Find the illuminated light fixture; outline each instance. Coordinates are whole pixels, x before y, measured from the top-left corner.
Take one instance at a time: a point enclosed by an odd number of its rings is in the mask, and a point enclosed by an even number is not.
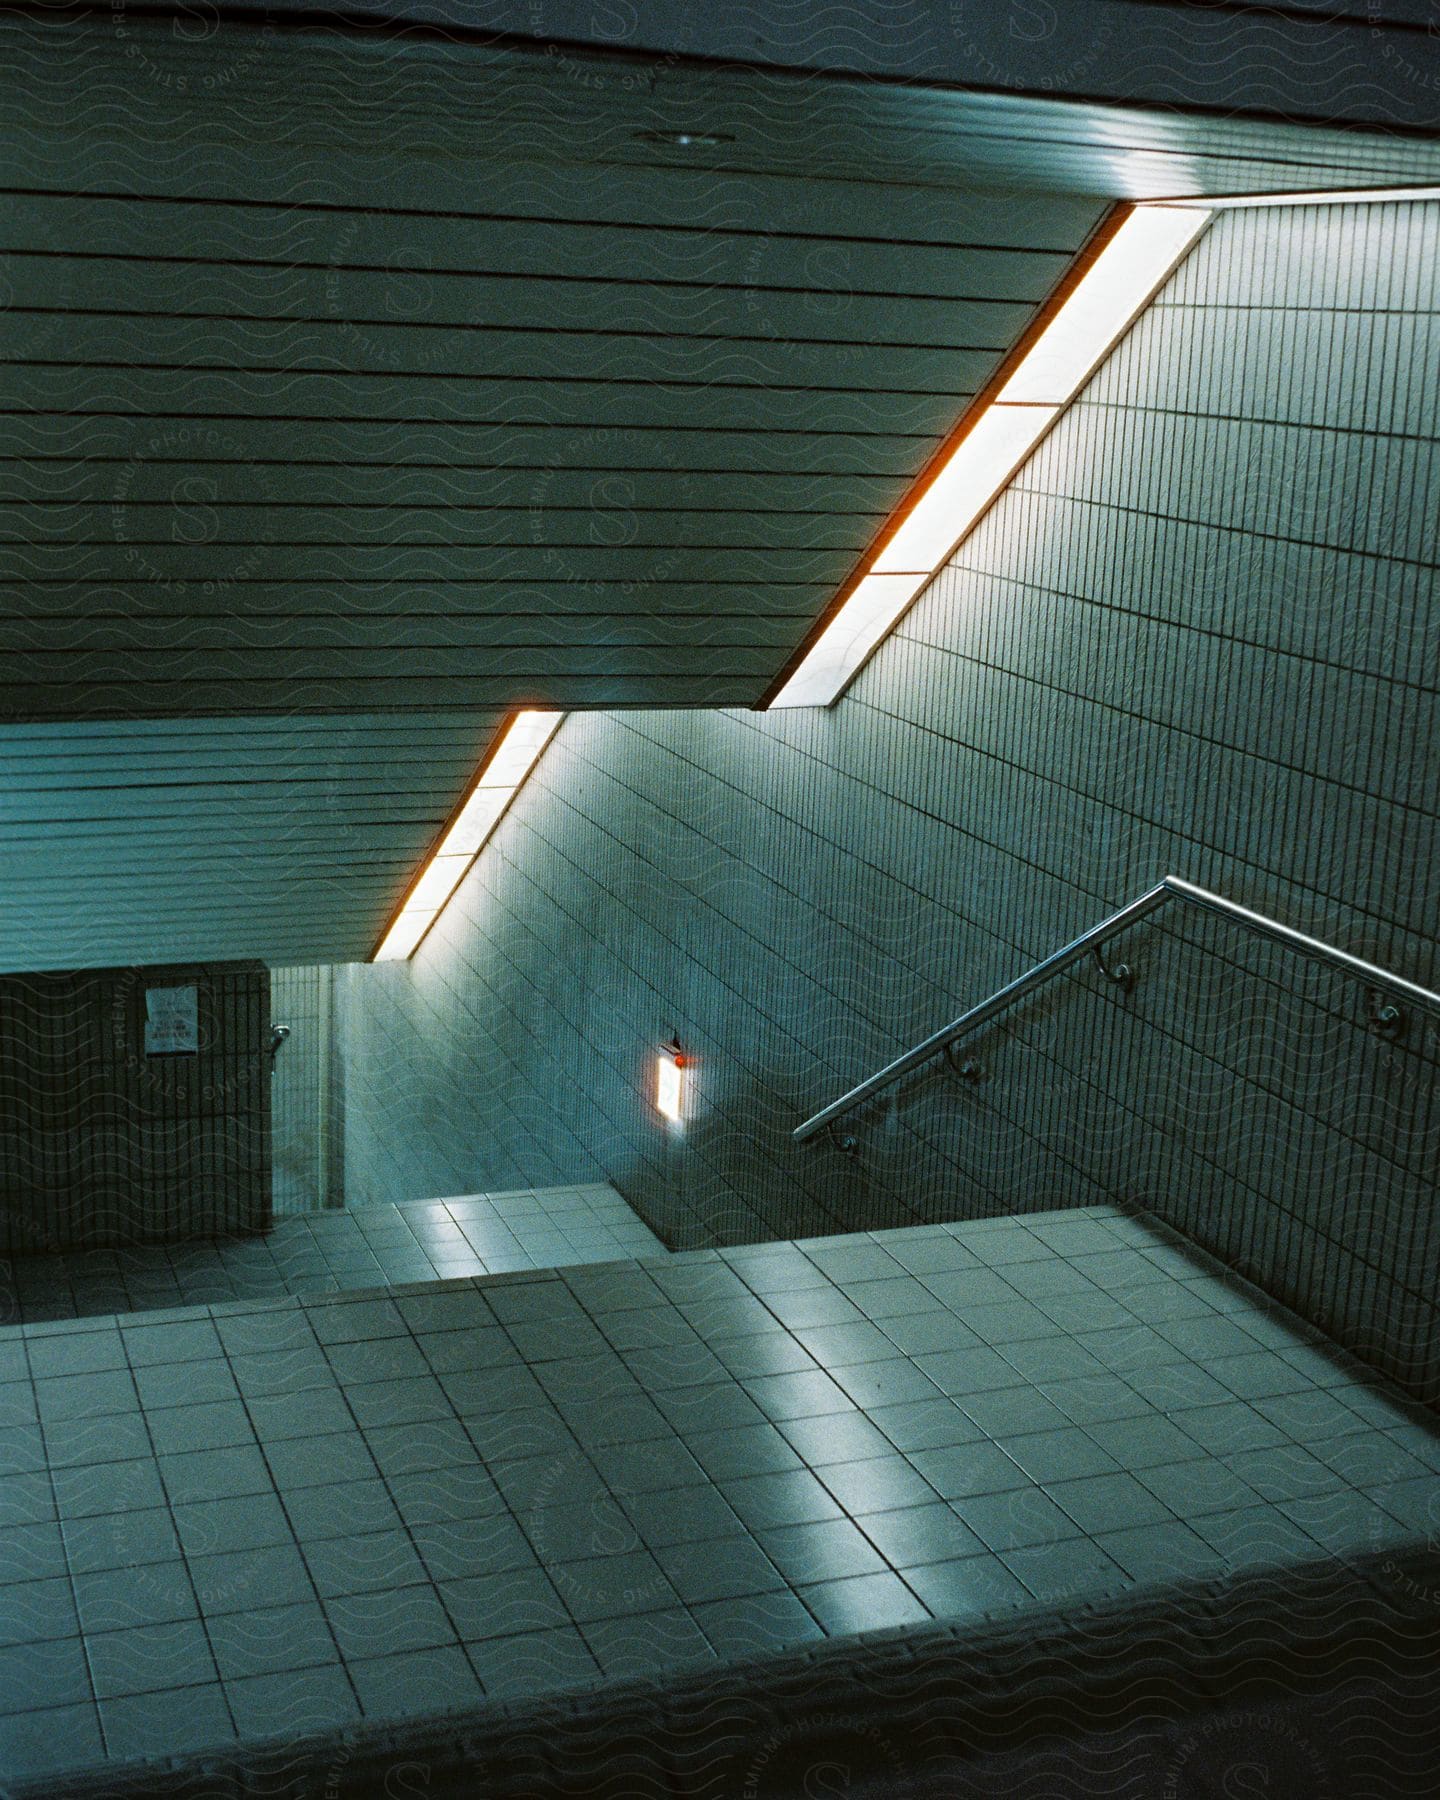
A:
[[[1208,208],[1229,210],[1239,208],[1423,201],[1440,199],[1440,186],[1428,186],[1262,193],[1196,198],[1177,197],[1173,199],[1148,201],[1144,205],[1182,208],[1202,205]]]
[[[374,954],[373,961],[405,960],[412,955],[462,880],[562,720],[563,713],[531,710],[518,713],[492,749],[466,796],[408,893]]]
[[[717,148],[733,143],[735,139],[733,134],[719,132],[678,130],[669,131],[648,130],[631,134],[633,141],[668,147],[695,148]]]
[[[1053,422],[1057,409],[1054,404],[1002,405],[996,402],[980,417],[871,566],[876,575],[907,573],[927,578],[946,559],[960,534],[996,494]]]
[[[913,599],[966,536],[1213,217],[1209,203],[1168,203],[1127,209],[1082,272],[1011,358],[960,428],[950,450],[883,541],[856,585],[766,706],[770,708],[829,705],[836,701]]]
[[[682,1121],[687,1061],[678,1037],[674,1036],[670,1042],[659,1046],[656,1061],[656,1107],[660,1114],[669,1121],[677,1123]]]

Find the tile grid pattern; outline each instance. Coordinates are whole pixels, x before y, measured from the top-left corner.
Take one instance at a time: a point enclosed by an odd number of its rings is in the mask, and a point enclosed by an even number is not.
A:
[[[860,1630],[1063,1603],[1177,1575],[1350,1555],[1424,1538],[1440,1525],[1440,1436],[1403,1400],[1296,1320],[1144,1220],[1096,1208],[265,1305],[36,1325],[0,1335],[0,1709],[0,1769],[6,1774],[416,1713],[749,1655]]]
[[[1082,968],[976,1045],[986,1081],[962,1091],[939,1069],[862,1115],[860,1163],[788,1143],[798,1120],[1172,870],[1433,985],[1440,832],[1440,456],[1436,456],[1440,203],[1231,212],[1213,227],[838,706],[825,713],[571,716],[410,970],[348,972],[349,1179],[376,1200],[455,1185],[607,1177],[679,1248],[1110,1200],[1145,1204],[1428,1398],[1440,1395],[1440,1236],[1434,1204],[1440,1040],[1418,1015],[1395,1046],[1369,1036],[1358,984],[1214,922],[1177,915],[1134,932],[1122,948],[1141,980],[1125,998]],[[644,1049],[675,1028],[695,1055],[696,1110],[683,1156],[667,1143],[648,1096]]]
[[[0,1264],[0,1320],[23,1323],[61,1318],[338,1292],[664,1253],[664,1246],[612,1188],[605,1184],[460,1196],[447,1199],[298,1215],[278,1221],[267,1235],[22,1258]]]

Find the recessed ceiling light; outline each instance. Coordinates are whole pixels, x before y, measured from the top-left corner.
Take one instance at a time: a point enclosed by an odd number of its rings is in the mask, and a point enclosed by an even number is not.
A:
[[[1146,205],[1184,207],[1202,205],[1208,208],[1225,209],[1374,203],[1417,202],[1440,199],[1440,187],[1432,186],[1385,187],[1331,190],[1255,193],[1224,196],[1209,196],[1149,201]]]
[[[372,961],[404,960],[411,956],[458,886],[565,715],[557,712],[529,710],[517,714],[493,745],[467,795],[405,897],[375,952]]]
[[[1129,208],[990,397],[966,418],[949,456],[908,502],[851,593],[768,704],[772,708],[833,705],[914,598],[973,527],[1214,215],[1207,206],[1166,205]]]
[[[719,147],[733,143],[735,139],[732,134],[698,131],[659,131],[651,130],[633,134],[634,140],[660,146],[690,148],[708,148]]]

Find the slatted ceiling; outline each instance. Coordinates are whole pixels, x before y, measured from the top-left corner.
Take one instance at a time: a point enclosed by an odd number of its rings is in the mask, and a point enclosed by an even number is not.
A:
[[[10,193],[4,212],[14,329],[1,341],[0,454],[7,471],[0,534],[19,630],[0,668],[0,707],[33,720],[521,704],[563,707],[743,704],[755,700],[1103,213],[1102,202],[801,181],[781,232],[743,178],[703,229],[694,171],[671,182],[631,170],[600,219],[583,215],[605,190],[604,171],[501,168],[495,184],[467,179],[464,214],[403,212],[386,153],[342,200],[280,205],[246,196]],[[407,315],[381,324],[341,314],[336,275],[369,285],[349,299]],[[650,307],[656,330],[612,329],[595,296]],[[493,290],[524,325],[499,325],[484,311]],[[499,212],[528,199],[544,217]],[[888,219],[890,242],[863,237]],[[814,318],[833,336],[801,336]],[[432,279],[452,317],[435,312]]]
[[[415,716],[359,715],[346,717],[9,725],[0,738],[0,825],[7,903],[0,915],[0,967],[19,969],[91,966],[101,944],[121,962],[206,954],[297,960],[304,945],[323,950],[322,960],[354,958],[379,929],[503,717],[503,712],[466,709]]]
[[[466,417],[471,396],[501,382],[638,384],[648,391],[664,383],[688,390],[697,384],[809,393],[820,379],[829,393],[838,392],[841,371],[818,366],[814,346],[804,343],[602,334],[589,330],[502,331],[366,323],[364,380],[403,375],[407,381],[454,385]],[[215,370],[253,374],[353,371],[356,327],[350,323],[284,323],[102,314],[65,316],[62,342],[52,312],[11,312],[5,339],[6,361],[46,367],[130,370],[137,362],[162,369]],[[951,348],[878,344],[869,347],[866,368],[888,393],[953,396],[958,386],[971,392],[993,365],[994,344]],[[452,392],[441,391],[431,403],[448,412],[457,404]],[[371,411],[374,391],[366,387],[359,407]],[[823,360],[830,361],[836,350],[826,345]],[[1058,275],[1061,259],[1051,259],[1051,271]],[[303,384],[302,399],[313,392],[313,384]]]
[[[779,514],[777,521],[860,513],[879,520],[903,494],[903,477],[856,472],[825,476],[768,472],[763,483],[737,472],[608,468],[415,468],[315,463],[287,465],[282,506],[299,510],[334,508],[458,512],[470,507],[529,514],[542,501],[548,516],[568,509],[623,514],[636,507],[657,518],[673,512],[722,515],[754,509]],[[254,506],[255,475],[249,462],[104,458],[66,459],[59,468],[46,459],[0,458],[0,505],[26,501],[38,525],[43,507],[112,506],[121,487],[127,507],[173,504],[176,488],[203,479],[226,506]]]
[[[866,435],[843,432],[769,432],[763,435],[701,428],[610,430],[602,440],[574,426],[437,422],[310,421],[300,446],[292,423],[281,420],[193,418],[162,422],[140,439],[133,419],[125,415],[73,416],[52,412],[6,413],[0,405],[0,456],[49,463],[120,462],[132,469],[192,461],[199,455],[214,465],[239,464],[254,468],[374,465],[381,469],[423,470],[437,480],[452,480],[458,470],[536,473],[548,481],[591,462],[603,448],[607,471],[666,473],[688,479],[699,473],[804,474],[823,479],[846,474],[897,475],[917,456],[915,440],[883,429]]]
[[[7,303],[0,343],[0,714],[0,811],[10,905],[0,922],[0,966],[22,969],[202,956],[316,962],[365,956],[505,713],[523,703],[564,708],[743,705],[757,698],[1104,213],[1101,195],[1264,184],[1333,149],[1391,181],[1428,155],[1409,146],[952,94],[737,71],[606,63],[603,81],[561,79],[540,55],[305,32],[276,43],[226,25],[197,44],[156,23],[6,21],[0,268]],[[645,136],[709,123],[735,140],[696,158]]]
[[[456,584],[423,587],[406,584],[348,584],[336,600],[346,609],[344,622],[295,612],[294,592],[286,586],[247,585],[243,616],[219,603],[210,614],[199,614],[176,584],[128,584],[105,601],[89,583],[25,583],[8,615],[14,645],[23,644],[28,622],[43,623],[47,645],[62,645],[81,626],[121,620],[134,627],[133,644],[159,636],[174,641],[168,621],[178,615],[202,630],[216,620],[228,620],[241,630],[255,623],[288,619],[292,631],[317,644],[344,629],[348,642],[361,647],[383,635],[404,634],[407,642],[421,643],[448,629],[454,638],[504,628],[504,620],[554,621],[554,629],[651,631],[658,641],[690,634],[697,620],[750,619],[761,629],[771,620],[794,618],[808,622],[831,590],[825,583],[664,585],[664,617],[644,618],[633,613],[634,583],[571,583],[557,597],[554,583]],[[456,607],[466,605],[472,589],[475,603],[462,615]],[[498,624],[486,618],[484,607],[494,607]]]
[[[563,69],[543,53],[388,39],[382,43],[289,29],[265,39],[255,28],[223,24],[201,43],[129,19],[122,43],[108,17],[63,26],[70,59],[56,55],[57,27],[23,19],[6,23],[8,65],[15,73],[0,118],[15,127],[9,147],[18,166],[47,186],[83,186],[101,161],[140,191],[179,175],[232,192],[258,192],[274,164],[234,180],[258,140],[280,134],[292,153],[284,199],[326,192],[325,163],[373,141],[427,155],[437,179],[465,175],[452,165],[474,155],[476,120],[483,120],[490,150],[510,162],[573,163],[580,143],[591,161],[723,176],[823,178],[860,165],[875,179],[1020,186],[1055,192],[1149,195],[1315,185],[1339,172],[1383,182],[1433,178],[1434,146],[1405,138],[1064,100],[876,82],[568,53]],[[697,152],[654,142],[652,134],[699,129],[732,140]],[[88,146],[64,130],[76,108],[71,59],[84,65]],[[399,181],[427,187],[433,170],[412,162]],[[138,92],[150,129],[142,146],[133,127]]]
[[[9,250],[0,253],[0,268],[12,310],[34,308],[38,318],[73,318],[89,312],[112,319],[155,312],[262,321],[296,320],[376,335],[461,328],[480,337],[536,326],[534,282],[528,278],[473,272],[425,270],[422,292],[399,281],[396,272],[349,268],[310,269],[223,260],[170,260],[139,269],[102,251],[83,256]],[[1010,341],[1030,317],[1030,301],[979,297],[939,299],[833,290],[820,308],[811,294],[772,287],[756,293],[743,336],[734,337],[734,302],[722,286],[575,280],[550,284],[544,330],[532,332],[535,342],[552,342],[560,331],[593,337],[628,335],[679,347],[692,338],[716,345],[715,355],[742,350],[757,339],[805,353],[812,369],[824,360],[829,344],[954,348]],[[423,317],[396,318],[396,305],[407,298],[423,303]]]
[[[417,581],[501,582],[512,579],[564,583],[594,578],[632,584],[642,613],[663,619],[663,607],[645,605],[648,580],[673,566],[657,559],[654,545],[570,545],[542,540],[523,545],[387,544],[334,545],[237,539],[190,543],[128,537],[120,542],[11,544],[4,553],[15,582],[93,580],[98,596],[135,580],[194,584],[196,590],[213,579],[215,594],[193,593],[197,612],[211,611],[216,598],[244,617],[242,588],[247,581],[289,581],[299,600],[305,583],[316,583],[313,609],[331,623],[342,617],[343,587],[326,586],[369,575]],[[699,546],[674,559],[677,574],[693,579],[806,582],[838,581],[847,566],[846,555],[832,550],[765,549]],[[183,517],[188,520],[198,508],[187,496]]]
[[[454,549],[530,550],[540,546],[587,547],[608,517],[616,534],[630,534],[641,517],[633,505],[608,508],[546,506],[538,521],[535,507],[481,508],[359,504],[328,507],[292,501],[263,505],[247,501],[218,501],[206,475],[181,478],[184,503],[206,522],[208,544],[391,546],[397,541]],[[174,494],[163,500],[136,501],[127,490],[123,501],[112,496],[107,504],[28,500],[19,504],[0,503],[0,544],[113,547],[112,527],[117,507],[123,507],[126,523],[124,547],[165,545],[177,511]],[[753,542],[757,526],[753,512],[663,507],[644,510],[645,548],[745,549]],[[763,528],[776,549],[854,551],[856,524],[854,513],[788,511],[771,506]],[[877,528],[885,514],[866,511],[859,515]]]

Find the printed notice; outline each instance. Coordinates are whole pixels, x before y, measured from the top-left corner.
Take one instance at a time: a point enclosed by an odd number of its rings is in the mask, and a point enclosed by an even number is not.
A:
[[[146,1014],[144,1036],[145,1055],[198,1053],[198,1020],[197,987],[193,985],[147,988],[145,996]]]

